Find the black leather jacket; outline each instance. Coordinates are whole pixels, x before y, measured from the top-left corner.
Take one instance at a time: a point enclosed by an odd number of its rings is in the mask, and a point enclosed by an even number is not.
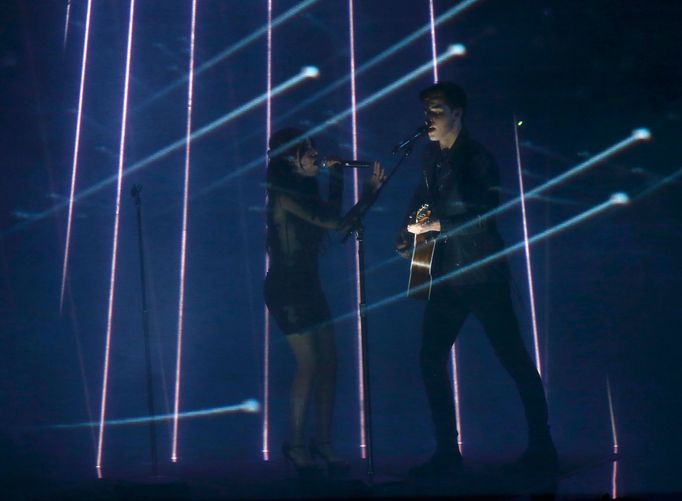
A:
[[[441,151],[438,142],[430,143],[425,150],[422,161],[423,177],[413,196],[399,239],[412,245],[413,236],[404,229],[414,216],[415,211],[424,203],[429,203],[432,211],[431,219],[440,220],[441,228],[432,266],[432,275],[436,278],[462,269],[503,249],[504,245],[493,218],[485,216],[499,204],[499,170],[495,161],[486,148],[472,138],[463,129],[452,148]],[[454,274],[447,281],[452,284],[469,284],[508,280],[508,271],[505,259],[497,259],[491,263]]]

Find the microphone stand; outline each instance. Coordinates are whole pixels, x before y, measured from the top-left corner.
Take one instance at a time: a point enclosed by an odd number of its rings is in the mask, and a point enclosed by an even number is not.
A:
[[[391,170],[377,190],[363,203],[359,203],[344,216],[339,224],[343,236],[341,241],[345,242],[352,232],[356,235],[357,247],[357,256],[359,272],[359,297],[360,329],[363,367],[362,376],[362,385],[364,389],[364,400],[365,428],[367,459],[367,473],[371,484],[374,476],[372,433],[370,378],[370,371],[368,351],[368,327],[366,306],[364,232],[363,219],[378,198],[381,191],[395,174],[400,166],[411,153],[413,143],[426,131],[421,131],[396,146],[393,150],[393,155],[397,158]]]
[[[143,330],[145,353],[146,376],[147,390],[148,408],[150,419],[149,431],[152,468],[152,476],[158,476],[158,461],[155,420],[154,396],[153,391],[150,342],[146,287],[145,270],[141,206],[141,191],[142,187],[138,184],[133,186],[131,194],[135,202],[137,214],[138,235],[140,262],[140,269],[142,300],[142,308]]]

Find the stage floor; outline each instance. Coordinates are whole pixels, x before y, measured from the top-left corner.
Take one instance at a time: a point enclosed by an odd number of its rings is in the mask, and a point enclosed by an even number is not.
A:
[[[384,460],[375,464],[375,475],[371,481],[368,476],[365,462],[355,462],[349,473],[341,478],[332,478],[325,474],[314,480],[300,480],[291,466],[278,457],[266,462],[250,462],[203,465],[183,464],[172,467],[164,464],[161,475],[154,477],[124,475],[98,480],[59,482],[23,482],[4,492],[7,499],[94,500],[206,500],[259,499],[316,499],[325,498],[348,499],[440,498],[509,500],[514,499],[557,499],[564,500],[611,499],[614,493],[621,499],[680,499],[675,493],[625,493],[622,497],[614,487],[614,459],[609,457],[575,458],[562,458],[560,475],[555,479],[534,475],[505,474],[500,462],[468,461],[461,475],[453,479],[414,481],[407,478],[407,469],[420,460],[408,461],[404,458]],[[618,467],[622,466],[623,459],[618,459]]]

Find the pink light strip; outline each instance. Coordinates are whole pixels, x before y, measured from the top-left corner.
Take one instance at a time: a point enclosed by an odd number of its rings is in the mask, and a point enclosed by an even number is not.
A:
[[[188,201],[191,149],[193,92],[196,20],[197,2],[193,0],[192,5],[189,72],[187,106],[186,139],[184,178],[182,231],[181,235],[180,276],[178,308],[177,341],[175,385],[172,445],[171,461],[175,463],[178,461],[178,427],[180,412],[181,365],[184,327],[184,303],[186,268],[186,254],[188,226]]]
[[[359,420],[360,432],[360,446],[362,459],[367,459],[366,426],[365,403],[365,392],[366,382],[364,378],[364,357],[362,341],[362,324],[360,312],[360,264],[357,257],[359,243],[355,240],[355,259],[356,298],[358,305],[358,309],[356,313],[356,325],[357,333],[356,337],[357,349],[358,387]],[[351,118],[353,159],[358,160],[358,150],[356,80],[354,10],[354,0],[349,0],[348,4],[349,20],[349,27],[351,90]],[[359,201],[359,174],[356,168],[353,173],[354,203]]]
[[[67,43],[69,27],[70,22],[71,4],[71,0],[68,0],[66,9],[65,18],[64,34],[63,41],[63,48],[65,48]],[[86,32],[87,30],[87,26],[89,19],[90,4],[90,0],[88,2],[88,14],[86,14]]]
[[[462,431],[461,408],[459,377],[458,371],[456,342],[452,347],[451,352],[451,370],[454,404],[455,408],[456,424],[458,432],[458,448],[461,454],[463,449]],[[436,37],[435,15],[434,4],[433,0],[429,0],[430,27],[433,64],[433,75],[434,83],[438,83],[438,61]]]
[[[514,116],[514,134],[518,175],[520,191],[520,198],[522,214],[525,254],[531,315],[533,333],[534,351],[537,371],[541,378],[543,375],[539,344],[539,338],[536,313],[534,286],[531,262],[527,220],[525,191],[523,181],[523,173],[519,142],[518,129],[518,122]]]
[[[270,347],[270,318],[267,306],[264,306],[264,342],[263,365],[264,369],[263,398],[262,444],[262,455],[264,461],[269,461],[270,457],[269,442],[269,399]],[[272,120],[272,17],[273,9],[272,0],[268,0],[267,7],[267,66],[266,71],[267,75],[266,90],[266,129],[265,148],[266,150],[265,161],[266,166],[268,162],[268,145],[271,134]],[[265,257],[264,270],[266,275],[269,268],[269,257],[266,251]]]
[[[617,430],[614,408],[611,388],[610,379],[607,375],[607,392],[609,408],[610,416],[610,421],[612,432],[612,441],[613,453],[616,454],[619,452],[619,444]]]
[[[607,384],[607,393],[609,408],[611,428],[612,430],[612,451],[615,456],[619,453],[619,445],[613,401],[610,380],[607,374],[606,382]],[[611,488],[611,499],[617,499],[618,495],[617,489],[618,471],[618,461],[616,458],[612,463]]]
[[[104,430],[106,414],[110,353],[112,330],[113,307],[115,291],[115,284],[120,214],[121,190],[122,186],[128,105],[132,42],[133,34],[135,0],[131,0],[130,9],[127,48],[122,116],[119,155],[114,230],[108,306],[102,391],[96,467],[98,478],[102,478],[102,459]]]
[[[431,42],[432,47],[433,69],[433,74],[434,82],[438,82],[439,79],[438,74],[438,69],[436,39],[435,17],[434,8],[434,0],[429,0],[430,18]]]
[[[455,402],[455,416],[458,433],[457,444],[461,455],[463,452],[462,425],[460,403],[460,394],[457,359],[457,352],[454,344],[451,351],[451,365],[453,385],[453,391]]]
[[[88,0],[87,7],[86,20],[84,36],[83,55],[81,69],[81,75],[79,95],[73,156],[72,173],[70,189],[66,236],[60,296],[60,313],[63,307],[70,251],[70,244],[73,216],[73,210],[75,195],[75,190],[78,167],[82,114],[84,95],[85,77],[88,53],[92,0]],[[68,25],[68,14],[70,7],[70,1],[67,10],[67,27]]]

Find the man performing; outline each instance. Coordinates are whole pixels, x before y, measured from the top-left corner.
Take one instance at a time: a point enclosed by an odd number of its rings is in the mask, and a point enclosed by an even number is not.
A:
[[[436,440],[436,449],[429,461],[412,469],[409,474],[418,478],[455,474],[460,471],[462,459],[457,446],[457,433],[452,392],[447,369],[449,353],[466,318],[472,312],[481,322],[499,360],[515,382],[523,404],[528,427],[528,447],[517,463],[521,469],[552,472],[557,468],[557,455],[548,427],[548,411],[541,380],[524,346],[511,301],[509,272],[505,261],[501,259],[462,273],[456,272],[504,248],[493,218],[485,215],[499,203],[499,174],[497,165],[489,152],[463,129],[462,121],[466,106],[466,95],[460,86],[450,82],[440,82],[420,92],[427,119],[431,124],[428,134],[430,141],[423,158],[423,178],[416,191],[396,246],[399,253],[408,258],[414,235],[438,231],[432,265],[433,280],[449,275],[434,286],[427,303],[423,321],[420,360],[422,375],[430,407]],[[410,220],[422,203],[428,203],[431,213],[427,221],[418,224]],[[456,231],[466,223],[466,228]]]

